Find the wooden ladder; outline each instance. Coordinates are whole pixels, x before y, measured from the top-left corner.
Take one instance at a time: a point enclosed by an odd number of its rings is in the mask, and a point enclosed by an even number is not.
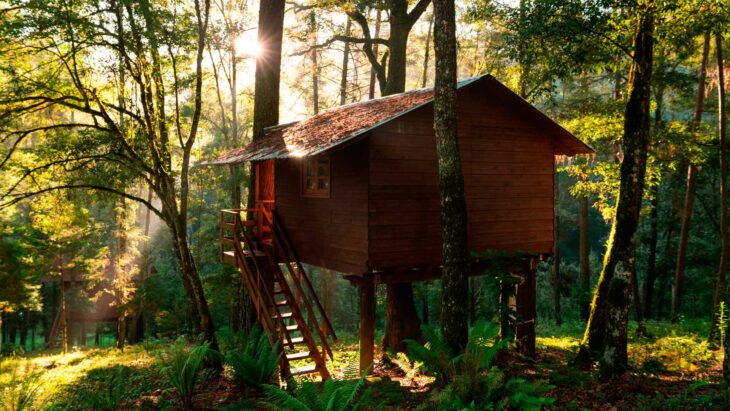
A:
[[[257,319],[269,336],[272,346],[276,343],[281,355],[280,365],[282,377],[318,373],[323,380],[330,377],[326,364],[326,356],[333,359],[327,331],[334,342],[338,339],[306,273],[274,211],[260,204],[256,209],[244,209],[222,210],[220,224],[220,251],[222,261],[236,265],[256,309]],[[255,218],[243,220],[242,213]]]

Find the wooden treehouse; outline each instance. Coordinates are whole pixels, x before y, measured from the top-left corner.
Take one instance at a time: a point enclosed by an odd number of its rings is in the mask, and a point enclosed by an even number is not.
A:
[[[282,369],[291,374],[315,373],[327,379],[326,356],[332,357],[328,338],[337,338],[301,263],[305,263],[344,273],[360,290],[360,351],[361,371],[373,362],[375,306],[375,285],[431,280],[441,277],[441,230],[436,143],[433,128],[433,89],[424,89],[329,109],[302,121],[268,128],[263,138],[243,148],[231,150],[209,164],[226,165],[251,162],[256,171],[256,209],[221,211],[221,258],[236,265],[253,297],[261,323],[283,346]],[[485,266],[500,267],[519,278],[515,301],[517,347],[528,354],[534,352],[535,330],[535,274],[537,260],[553,252],[555,156],[592,153],[590,148],[491,76],[483,76],[458,83],[458,135],[463,165],[468,214],[468,246],[473,254],[496,250],[500,257],[472,259],[471,270],[474,275],[483,274]],[[290,368],[291,362],[309,359],[309,366]]]

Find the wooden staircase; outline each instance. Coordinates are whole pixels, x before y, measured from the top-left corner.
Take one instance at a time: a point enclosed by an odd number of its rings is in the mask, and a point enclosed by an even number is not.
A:
[[[222,261],[236,265],[256,309],[258,321],[267,333],[272,345],[277,344],[281,354],[280,366],[282,378],[297,375],[317,373],[323,380],[331,377],[325,363],[327,358],[334,359],[328,338],[337,339],[330,322],[305,271],[271,205],[262,202],[254,209],[230,209],[221,211],[220,224],[220,252]]]

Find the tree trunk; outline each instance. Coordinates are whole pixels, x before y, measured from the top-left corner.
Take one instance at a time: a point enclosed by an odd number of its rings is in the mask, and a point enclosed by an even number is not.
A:
[[[691,219],[693,211],[694,196],[696,181],[697,168],[691,159],[688,168],[684,207],[677,256],[674,284],[672,296],[672,306],[671,316],[672,322],[676,322],[679,318],[681,311],[681,303],[683,288],[683,282]],[[700,125],[704,102],[704,91],[710,39],[709,34],[705,34],[704,43],[700,71],[698,79],[695,110],[692,130],[695,132]]]
[[[312,92],[313,114],[319,114],[319,79],[320,69],[318,60],[317,35],[317,31],[316,14],[314,10],[311,10],[309,17],[310,21],[309,22],[311,34],[312,48],[311,52],[312,70]],[[348,23],[349,25],[349,18]]]
[[[62,349],[64,354],[67,353],[68,347],[68,334],[67,313],[66,300],[65,296],[66,290],[64,276],[61,270],[60,287],[60,324],[62,336]]]
[[[580,305],[581,318],[588,320],[590,309],[590,255],[589,232],[589,209],[588,196],[584,195],[579,197],[580,209],[579,225],[580,233],[579,248],[580,262],[581,307]]]
[[[559,242],[560,238],[559,233],[559,219],[558,200],[559,192],[558,175],[556,169],[553,174],[554,192],[553,217],[553,256],[552,277],[553,295],[554,317],[556,325],[562,325],[560,298],[561,296],[560,264],[561,262]]]
[[[350,42],[345,40],[344,45],[344,49],[342,63],[340,86],[340,105],[346,104],[347,98],[348,74],[348,67],[350,48]],[[348,16],[346,23],[345,36],[349,37],[351,29],[351,21]]]
[[[371,67],[369,85],[368,98],[373,99],[375,95],[375,86],[377,79],[375,67]],[[374,34],[374,38],[379,38],[381,25],[381,11],[379,8],[376,13],[376,17]],[[378,43],[373,46],[373,51],[375,56],[378,57]]]
[[[421,87],[425,88],[427,84],[428,76],[429,62],[432,31],[433,26],[434,22],[434,14],[432,14],[430,20],[429,18],[429,23],[426,41],[425,48],[424,60],[422,76],[422,82]]]
[[[467,214],[462,167],[457,131],[456,107],[457,103],[456,85],[457,77],[455,22],[455,9],[454,0],[434,0],[434,45],[436,64],[436,71],[434,93],[434,129],[437,142],[441,207],[442,238],[442,286],[441,327],[442,335],[454,354],[461,352],[466,345],[468,337],[468,307],[464,303],[469,299],[467,224]]]
[[[728,234],[728,199],[727,188],[728,160],[727,155],[725,102],[724,65],[722,50],[722,36],[717,34],[715,38],[717,59],[718,77],[718,113],[720,164],[720,220],[721,242],[721,253],[714,293],[712,317],[709,340],[710,344],[715,344],[719,342],[720,335],[719,330],[720,326],[718,316],[720,311],[727,301],[727,281],[726,277],[730,256],[730,238]],[[724,374],[727,379],[730,375]],[[722,368],[725,369],[725,363]]]
[[[266,127],[277,125],[279,121],[279,100],[281,58],[285,9],[285,0],[280,0],[260,1],[257,39],[261,49],[256,59],[253,124],[252,133],[254,141],[260,139]],[[255,208],[255,190],[249,190],[248,208]],[[255,167],[251,166],[250,171],[250,178],[249,187],[255,187],[256,178]]]
[[[581,345],[583,351],[595,356],[601,353],[601,367],[605,375],[618,375],[626,369],[626,330],[628,323],[628,307],[631,282],[631,272],[635,267],[635,239],[642,202],[649,138],[649,105],[651,93],[654,18],[648,4],[640,13],[634,41],[635,51],[630,74],[629,95],[624,116],[624,128],[623,137],[624,157],[620,170],[620,188],[616,208],[616,214],[608,242],[602,271],[597,283],[586,331]]]
[[[121,314],[117,317],[116,326],[116,337],[117,341],[116,346],[119,350],[123,351],[125,345],[126,331],[126,317],[120,313]]]
[[[386,328],[383,340],[383,346],[385,350],[391,350],[397,352],[401,352],[405,351],[404,339],[413,339],[418,341],[422,340],[420,325],[414,300],[412,283],[387,284],[386,309]],[[415,321],[411,320],[415,317]]]
[[[659,185],[657,184],[652,187],[651,211],[649,216],[650,222],[650,226],[648,242],[649,244],[649,253],[647,265],[647,275],[642,292],[643,298],[643,303],[642,307],[644,311],[644,318],[649,319],[652,315],[652,307],[654,287],[657,275],[656,264],[656,258],[658,242],[658,210],[659,204],[658,200],[659,192]]]
[[[26,308],[21,310],[22,318],[20,324],[20,346],[24,350],[26,349],[27,337],[31,322],[31,312]]]

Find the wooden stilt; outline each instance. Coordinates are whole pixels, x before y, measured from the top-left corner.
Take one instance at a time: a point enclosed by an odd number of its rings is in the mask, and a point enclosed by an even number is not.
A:
[[[369,278],[359,286],[360,310],[360,328],[359,333],[360,355],[360,373],[362,374],[372,366],[374,361],[374,354],[375,310],[376,306],[375,295],[375,285],[373,279]]]
[[[517,307],[516,344],[518,352],[526,356],[535,357],[535,343],[536,337],[535,333],[536,313],[536,263],[533,258],[530,263],[529,269],[522,273],[522,280],[517,289]]]

